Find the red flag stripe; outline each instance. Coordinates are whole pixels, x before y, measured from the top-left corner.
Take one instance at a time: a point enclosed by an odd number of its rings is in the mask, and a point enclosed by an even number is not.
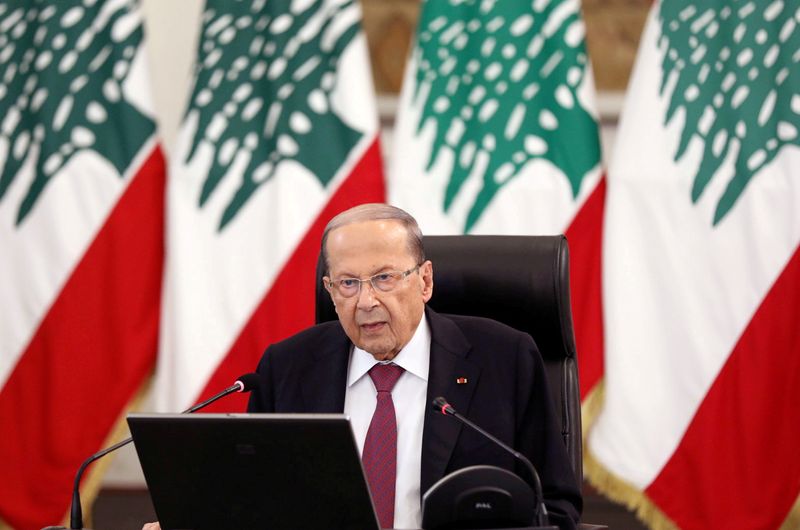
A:
[[[797,408],[800,403],[800,280],[800,249],[799,247],[761,304],[702,403],[676,451],[646,492],[665,514],[683,529],[730,528],[777,528],[782,524],[800,493],[800,425]]]
[[[602,378],[604,347],[602,297],[602,244],[603,222],[606,188],[606,181],[604,176],[592,192],[574,218],[566,232],[570,250],[570,281],[572,305],[578,362],[581,400],[585,399]]]
[[[336,214],[355,205],[371,202],[381,202],[385,200],[385,188],[382,175],[379,143],[376,139],[347,178],[329,200],[282,269],[273,285],[240,333],[235,342],[207,383],[197,401],[205,399],[227,386],[241,374],[254,370],[266,346],[289,336],[313,324],[314,320],[315,272],[322,233],[327,222]],[[245,410],[247,396],[238,394],[208,408],[212,411]]]
[[[161,151],[155,148],[127,188],[50,308],[0,394],[0,420],[4,433],[0,440],[0,458],[5,472],[0,486],[0,512],[5,521],[18,530],[36,529],[59,522],[69,506],[73,478],[79,464],[103,443],[124,408],[152,369],[156,354],[163,255],[163,214],[165,167]]]

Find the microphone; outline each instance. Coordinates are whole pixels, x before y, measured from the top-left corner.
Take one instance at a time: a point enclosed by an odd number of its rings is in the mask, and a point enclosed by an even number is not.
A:
[[[190,408],[183,411],[182,414],[186,414],[195,412],[232,393],[241,392],[246,393],[252,391],[258,385],[260,378],[258,374],[254,373],[248,373],[239,377],[234,383],[234,384],[212,397]]]
[[[70,530],[83,529],[82,509],[81,505],[79,487],[82,476],[86,468],[93,462],[133,441],[132,437],[129,437],[90,456],[82,463],[77,472],[74,480],[70,516]],[[260,378],[257,373],[248,373],[241,376],[230,386],[221,392],[202,402],[183,411],[182,414],[187,414],[195,412],[230,394],[240,392],[250,392],[257,386]],[[47,527],[41,530],[67,530],[62,527]]]
[[[535,468],[528,458],[518,451],[515,450],[456,411],[447,401],[444,397],[439,396],[433,399],[431,404],[434,410],[442,414],[451,416],[474,430],[483,436],[487,438],[522,462],[528,470],[532,478],[536,499],[538,503],[536,510],[536,524],[545,527],[549,525],[549,520],[544,500],[540,478]]]

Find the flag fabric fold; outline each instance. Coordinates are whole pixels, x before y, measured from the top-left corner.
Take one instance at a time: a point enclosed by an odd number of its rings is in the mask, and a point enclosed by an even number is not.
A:
[[[68,511],[74,474],[82,461],[108,441],[115,424],[153,369],[156,355],[163,256],[164,161],[157,145],[149,98],[141,18],[138,8],[130,2],[50,3],[0,1],[0,280],[0,424],[4,433],[0,437],[0,519],[18,530],[36,529],[60,522]]]
[[[655,3],[651,9],[621,120],[609,175],[605,225],[604,274],[606,361],[603,409],[588,437],[588,477],[601,490],[635,508],[655,528],[796,528],[800,475],[800,453],[795,449],[800,429],[792,406],[800,401],[800,289],[800,227],[799,144],[800,87],[798,9],[785,2],[693,2],[678,0]]]
[[[154,394],[158,410],[179,410],[229,385],[240,374],[252,371],[266,346],[314,323],[314,272],[323,227],[331,216],[355,204],[384,201],[377,118],[358,1],[344,0],[284,2],[208,0],[199,42],[194,86],[172,164],[168,186],[167,255],[160,354]],[[244,399],[232,397],[215,410],[244,410]]]
[[[602,224],[604,193],[598,126],[594,108],[594,85],[585,46],[585,29],[578,0],[490,1],[431,0],[424,2],[402,91],[388,181],[390,201],[414,214],[425,234],[545,234],[566,233],[570,244],[572,294],[582,397],[587,398],[602,378],[603,333],[600,280]]]

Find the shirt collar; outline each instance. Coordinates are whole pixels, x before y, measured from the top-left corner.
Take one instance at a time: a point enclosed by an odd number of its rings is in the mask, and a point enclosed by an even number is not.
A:
[[[417,328],[411,339],[391,362],[401,367],[406,371],[426,381],[428,380],[430,354],[431,336],[429,325],[424,314]],[[354,346],[351,356],[350,366],[348,372],[348,388],[354,384],[366,374],[374,365],[379,363],[371,354],[359,348]]]

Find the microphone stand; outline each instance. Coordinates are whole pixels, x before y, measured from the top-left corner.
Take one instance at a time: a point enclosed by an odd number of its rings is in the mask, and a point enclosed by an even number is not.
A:
[[[442,414],[453,416],[461,422],[487,438],[503,449],[511,454],[525,465],[532,479],[534,491],[537,502],[535,524],[542,527],[549,527],[549,520],[544,500],[540,478],[534,466],[526,456],[512,448],[459,413],[442,397],[438,397],[432,401],[433,408]]]
[[[83,527],[82,509],[79,488],[83,473],[90,464],[106,455],[127,445],[133,441],[133,437],[129,437],[92,455],[85,460],[78,469],[74,480],[70,514],[70,530],[88,530]],[[251,373],[241,377],[232,385],[221,392],[198,404],[183,411],[182,414],[191,414],[232,393],[250,391],[257,383],[258,375]],[[48,526],[41,530],[69,530],[61,526]]]

